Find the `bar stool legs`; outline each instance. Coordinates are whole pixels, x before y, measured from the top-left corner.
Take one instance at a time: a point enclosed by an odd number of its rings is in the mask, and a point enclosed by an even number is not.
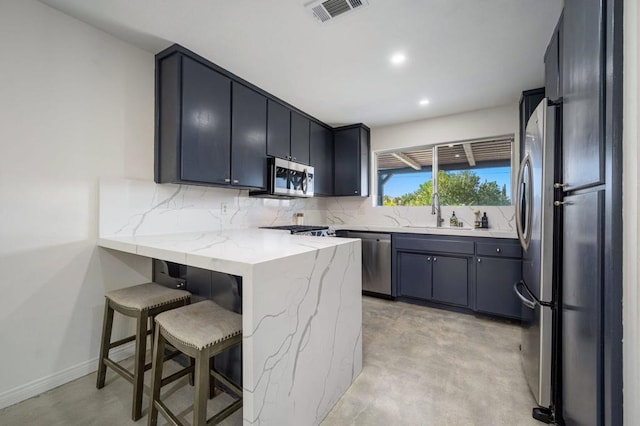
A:
[[[101,390],[105,385],[106,369],[110,368],[133,384],[132,407],[132,419],[137,422],[142,416],[142,405],[144,389],[144,372],[151,368],[151,363],[146,364],[145,359],[147,344],[147,337],[151,332],[148,328],[149,319],[153,320],[156,315],[166,311],[184,306],[190,303],[191,294],[183,290],[170,289],[155,283],[149,283],[109,292],[105,296],[105,307],[97,376],[96,387]],[[136,331],[134,335],[111,343],[114,311],[136,319]],[[135,340],[135,352],[133,373],[109,358],[109,350]],[[176,351],[164,357],[162,361],[170,359],[176,356],[180,353]]]

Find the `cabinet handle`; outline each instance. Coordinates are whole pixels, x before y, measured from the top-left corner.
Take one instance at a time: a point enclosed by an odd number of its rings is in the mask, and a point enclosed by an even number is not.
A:
[[[353,192],[356,194],[358,194],[358,191],[356,190]]]
[[[434,262],[437,262],[437,258],[435,256],[433,259]]]
[[[500,247],[499,249],[498,247],[496,250],[497,253],[500,253],[501,251]]]
[[[427,257],[427,261],[431,261],[431,257]]]
[[[225,181],[223,182],[230,183],[231,181],[231,179],[227,178],[223,180]]]
[[[478,260],[478,263],[481,263],[481,258],[478,258],[477,262]]]
[[[239,183],[239,181],[235,179],[233,181],[234,185],[235,184]]]
[[[566,183],[554,183],[554,188],[559,189],[569,185]]]

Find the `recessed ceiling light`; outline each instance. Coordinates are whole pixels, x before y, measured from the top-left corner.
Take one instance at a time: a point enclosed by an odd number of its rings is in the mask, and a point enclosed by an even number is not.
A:
[[[403,53],[399,52],[394,54],[393,54],[390,59],[391,63],[395,65],[399,65],[405,62],[406,61],[406,57]]]
[[[429,104],[429,100],[427,99],[423,99],[419,101],[419,105],[424,106]]]

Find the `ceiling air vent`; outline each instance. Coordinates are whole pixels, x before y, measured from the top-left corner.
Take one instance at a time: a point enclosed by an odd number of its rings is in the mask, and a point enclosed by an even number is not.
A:
[[[316,19],[321,22],[326,22],[343,14],[368,5],[368,0],[316,0],[305,5],[306,8],[311,10]]]

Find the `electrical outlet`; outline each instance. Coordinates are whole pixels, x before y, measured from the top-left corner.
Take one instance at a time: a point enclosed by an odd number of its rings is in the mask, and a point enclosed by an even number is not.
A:
[[[228,203],[224,202],[220,204],[221,210],[221,215],[227,215],[228,213]]]

